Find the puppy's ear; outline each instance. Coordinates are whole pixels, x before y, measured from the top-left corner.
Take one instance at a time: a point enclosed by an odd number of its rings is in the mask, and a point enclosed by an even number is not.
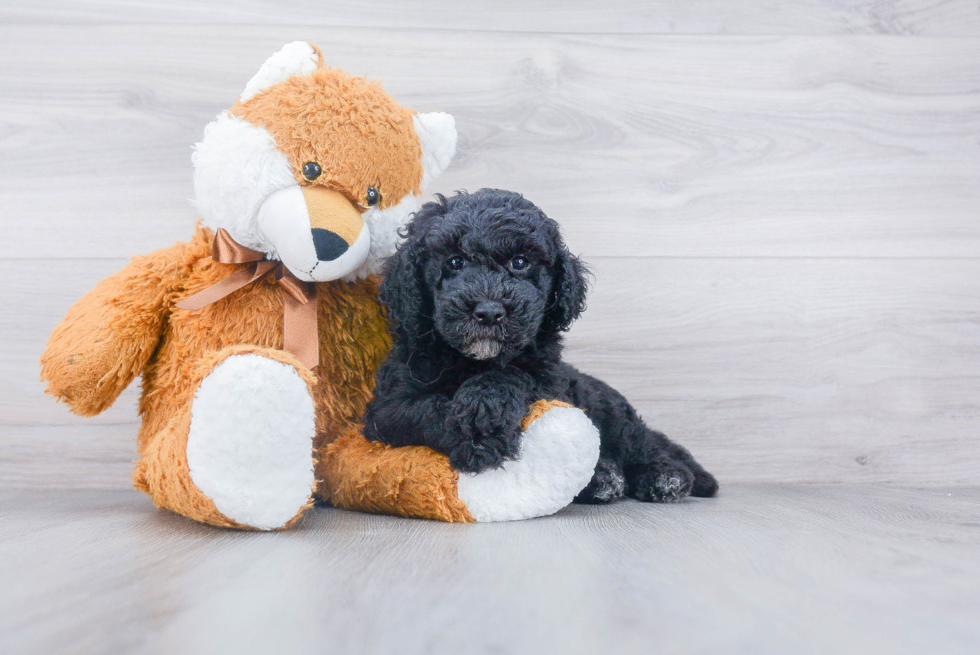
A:
[[[588,278],[590,273],[586,265],[577,257],[571,254],[567,248],[563,245],[554,266],[555,274],[552,291],[552,295],[548,307],[545,328],[556,332],[567,330],[571,324],[585,310],[588,287]]]
[[[387,309],[393,332],[399,340],[410,348],[414,348],[419,334],[423,331],[420,323],[428,293],[423,279],[419,258],[420,243],[417,235],[409,234],[408,238],[386,262],[384,269],[384,278],[379,290],[380,299]]]
[[[408,349],[414,349],[422,335],[432,331],[432,299],[424,278],[424,265],[426,261],[424,238],[428,222],[435,216],[445,214],[446,199],[437,193],[437,201],[426,203],[416,213],[405,229],[405,240],[391,257],[387,259],[384,268],[384,277],[379,290],[380,299],[387,309],[394,333]]]

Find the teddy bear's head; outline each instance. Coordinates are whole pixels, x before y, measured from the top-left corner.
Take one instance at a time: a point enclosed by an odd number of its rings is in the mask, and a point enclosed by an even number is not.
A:
[[[236,242],[282,262],[296,277],[309,282],[361,278],[376,272],[380,261],[394,252],[399,230],[417,207],[417,199],[428,182],[445,169],[455,153],[457,135],[453,117],[443,112],[417,113],[399,105],[375,82],[324,66],[321,51],[307,42],[294,42],[270,57],[246,86],[237,103],[209,124],[193,155],[196,202],[204,227],[226,230]]]

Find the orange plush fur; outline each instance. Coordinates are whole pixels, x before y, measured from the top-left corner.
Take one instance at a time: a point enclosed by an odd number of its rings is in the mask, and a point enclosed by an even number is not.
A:
[[[199,227],[191,240],[133,260],[126,268],[104,280],[74,305],[53,332],[40,364],[48,392],[67,403],[73,412],[88,416],[102,412],[141,373],[144,379],[139,409],[142,419],[133,484],[153,497],[158,505],[210,524],[242,527],[221,514],[190,480],[185,453],[194,395],[202,379],[225,357],[240,352],[255,352],[294,366],[310,388],[316,408],[316,452],[359,421],[372,391],[374,373],[391,345],[375,279],[316,283],[320,364],[311,373],[283,350],[283,289],[270,278],[259,280],[198,311],[177,310],[176,303],[224,279],[241,267],[211,261],[212,232]],[[340,192],[362,212],[365,192],[372,184],[382,192],[381,208],[419,191],[423,173],[421,149],[410,111],[396,104],[376,83],[322,66],[322,57],[316,49],[321,64],[312,75],[291,77],[232,107],[232,113],[267,129],[292,166],[298,183],[320,185]],[[313,183],[303,179],[301,171],[305,162],[316,161],[323,167],[323,175]]]
[[[281,349],[283,344],[282,320],[283,290],[271,280],[262,279],[194,313],[175,309],[176,303],[228,276],[238,267],[213,262],[210,258],[212,234],[199,228],[191,241],[138,258],[120,272],[103,281],[73,307],[52,334],[42,361],[42,378],[48,382],[48,392],[67,402],[74,412],[91,416],[107,408],[138,373],[143,372],[143,393],[139,404],[143,422],[139,436],[139,458],[134,475],[135,486],[151,495],[158,504],[204,522],[229,526],[234,522],[215,518],[213,505],[200,501],[189,502],[171,488],[174,484],[196,491],[187,474],[183,449],[186,444],[190,405],[200,381],[215,365],[244,344],[264,349],[262,354],[294,365],[311,387],[316,406],[317,449],[360,420],[372,390],[374,373],[391,345],[373,278],[355,283],[334,282],[317,284],[320,363],[313,376]]]
[[[267,129],[292,165],[299,183],[306,184],[301,172],[305,162],[318,162],[324,173],[314,184],[325,185],[346,195],[350,201],[363,207],[364,191],[374,185],[382,194],[381,207],[386,208],[410,193],[419,194],[422,177],[422,153],[413,125],[413,112],[398,105],[383,90],[379,84],[335,69],[319,68],[310,76],[294,77],[247,101],[232,106],[232,113]]]

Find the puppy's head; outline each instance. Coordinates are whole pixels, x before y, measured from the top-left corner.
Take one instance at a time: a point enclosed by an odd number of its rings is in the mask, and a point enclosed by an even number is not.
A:
[[[587,288],[585,266],[567,250],[556,222],[519,194],[502,190],[484,189],[472,194],[460,192],[448,199],[442,196],[420,208],[407,228],[407,239],[387,264],[381,295],[400,340],[413,350],[425,339],[440,339],[470,359],[510,359],[540,337],[564,331],[583,310]]]

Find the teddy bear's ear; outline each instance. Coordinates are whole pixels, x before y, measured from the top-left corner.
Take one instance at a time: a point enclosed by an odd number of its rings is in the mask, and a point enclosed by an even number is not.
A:
[[[421,185],[423,189],[436,177],[447,168],[456,152],[457,136],[455,121],[452,115],[442,112],[431,112],[427,113],[415,113],[414,118],[414,126],[420,141],[423,157],[423,179]]]
[[[258,72],[250,79],[240,97],[240,102],[245,102],[260,92],[290,77],[297,75],[310,75],[322,62],[322,52],[315,46],[307,42],[297,41],[285,45],[277,52],[267,59]]]

